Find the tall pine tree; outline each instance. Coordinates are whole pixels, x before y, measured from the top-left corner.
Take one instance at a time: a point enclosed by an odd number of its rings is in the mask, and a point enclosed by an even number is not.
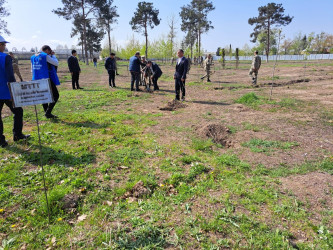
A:
[[[135,13],[130,22],[132,29],[133,30],[137,32],[142,32],[145,37],[146,42],[145,53],[146,58],[148,58],[148,28],[149,28],[153,29],[154,27],[159,25],[161,19],[158,18],[159,12],[159,10],[153,8],[153,3],[145,2],[139,2]]]
[[[285,9],[282,6],[282,4],[270,3],[268,5],[262,6],[258,8],[259,13],[258,17],[249,18],[247,22],[251,25],[255,25],[254,32],[249,36],[252,38],[251,42],[256,42],[259,35],[264,31],[266,35],[266,50],[267,62],[270,50],[270,40],[271,32],[272,28],[279,26],[285,26],[289,24],[294,18],[284,14]]]

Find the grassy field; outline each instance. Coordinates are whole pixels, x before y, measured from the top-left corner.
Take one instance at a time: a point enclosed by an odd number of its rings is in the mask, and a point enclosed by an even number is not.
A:
[[[188,107],[171,112],[161,111],[160,107],[173,98],[172,67],[164,66],[161,81],[161,91],[155,94],[145,93],[134,93],[129,90],[126,64],[118,70],[122,77],[117,78],[117,89],[110,90],[107,85],[107,77],[101,63],[97,69],[82,64],[81,84],[85,90],[71,90],[66,64],[62,63],[59,68],[62,84],[60,88],[60,98],[54,112],[60,119],[48,120],[42,116],[42,107],[38,106],[40,121],[43,160],[51,217],[49,224],[44,194],[37,131],[33,107],[24,108],[24,132],[32,135],[30,140],[16,143],[12,142],[12,117],[7,109],[3,117],[5,133],[10,145],[0,150],[0,249],[166,249],[225,249],[229,248],[262,249],[333,249],[333,212],[332,207],[333,187],[329,185],[320,201],[320,206],[311,202],[313,197],[302,199],[290,190],[281,188],[286,179],[313,173],[325,173],[331,179],[333,172],[333,155],[328,144],[322,148],[314,144],[313,157],[296,161],[292,159],[306,153],[310,143],[299,138],[313,140],[308,135],[318,136],[317,131],[332,131],[332,107],[312,100],[307,100],[304,95],[296,96],[274,89],[275,97],[273,101],[268,99],[270,88],[248,89],[248,84],[240,78],[233,83],[218,83],[227,87],[219,92],[212,88],[216,85],[203,84],[197,80],[196,71],[192,69],[187,102]],[[223,146],[212,139],[199,136],[196,132],[203,124],[217,122],[227,126],[234,144],[230,147]],[[237,76],[221,71],[221,76],[214,78],[231,82]],[[28,70],[28,64],[23,64],[24,79],[29,79]],[[291,128],[305,133],[291,138]],[[323,139],[332,140],[332,132],[323,133]],[[328,62],[327,75],[332,73],[332,64]],[[316,121],[306,120],[304,114],[315,117]],[[202,94],[208,92],[214,95],[200,99]],[[274,126],[283,120],[284,125],[278,129]],[[296,90],[302,92],[302,86],[290,86]],[[258,122],[265,118],[272,123]],[[267,117],[279,117],[279,122]],[[282,91],[291,91],[287,86]],[[287,75],[280,74],[281,80]],[[321,99],[327,100],[323,93]]]

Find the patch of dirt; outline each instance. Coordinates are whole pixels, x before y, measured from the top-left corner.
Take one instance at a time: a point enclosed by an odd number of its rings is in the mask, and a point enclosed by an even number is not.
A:
[[[138,198],[141,198],[150,194],[151,194],[151,190],[145,187],[143,181],[140,180],[140,181],[136,183],[132,189],[124,194],[124,195],[120,197],[120,199],[124,199],[131,198],[131,200],[134,200]]]
[[[61,207],[64,211],[69,212],[70,212],[76,209],[78,206],[80,198],[78,195],[74,194],[66,194],[62,200],[61,199],[62,207]]]
[[[220,124],[208,124],[198,130],[200,136],[203,137],[212,139],[215,143],[221,144],[223,146],[230,147],[231,145],[231,140],[229,140],[229,135],[230,137],[231,132],[228,128]]]
[[[273,85],[273,87],[277,87],[282,86],[292,85],[298,83],[308,82],[311,80],[309,79],[299,79],[295,80],[292,80],[287,82],[275,83],[268,83],[260,84],[260,86]]]
[[[306,204],[307,203],[310,205],[309,210],[315,214],[314,220],[320,220],[321,218],[320,212],[327,209],[331,209],[333,206],[333,199],[332,195],[333,187],[333,176],[328,173],[317,172],[313,172],[303,175],[291,176],[280,179],[282,186],[282,190],[291,191],[295,196],[298,199]]]
[[[170,102],[168,102],[167,106],[160,108],[160,110],[173,111],[177,109],[183,108],[187,107],[187,105],[177,100],[173,100]]]

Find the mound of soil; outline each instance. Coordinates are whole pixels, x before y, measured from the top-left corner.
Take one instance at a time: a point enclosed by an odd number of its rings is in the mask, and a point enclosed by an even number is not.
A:
[[[61,201],[62,207],[61,207],[64,211],[69,212],[77,208],[78,206],[80,197],[78,195],[74,194],[68,194],[64,196],[64,197]]]
[[[159,108],[161,109],[159,110],[173,111],[180,108],[184,108],[188,106],[187,105],[177,100],[172,100],[170,103],[169,101],[166,107]]]
[[[282,190],[290,191],[300,200],[306,204],[308,203],[310,205],[310,209],[318,218],[314,219],[320,219],[320,211],[331,209],[333,206],[333,199],[332,195],[333,187],[333,176],[327,173],[316,172],[312,172],[304,175],[291,176],[280,179],[282,186]]]
[[[231,146],[231,142],[228,138],[231,133],[231,131],[226,127],[220,124],[208,124],[202,128],[198,130],[201,137],[209,138],[213,140],[216,143],[220,144],[224,146],[230,147]]]
[[[132,189],[124,194],[124,195],[119,198],[121,199],[134,198],[134,199],[143,197],[148,195],[151,194],[151,190],[145,187],[143,181],[140,180],[140,181],[136,183]]]

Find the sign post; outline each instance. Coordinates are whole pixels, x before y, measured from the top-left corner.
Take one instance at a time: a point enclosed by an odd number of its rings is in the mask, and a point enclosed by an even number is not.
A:
[[[14,82],[8,83],[9,89],[11,93],[12,98],[14,107],[34,106],[35,113],[36,117],[36,122],[37,126],[39,143],[40,159],[40,164],[42,171],[43,184],[49,222],[50,224],[51,220],[48,201],[45,178],[45,175],[42,158],[42,147],[41,143],[39,123],[37,110],[36,105],[39,104],[51,103],[55,101],[53,99],[52,90],[50,84],[49,79],[40,79],[42,80],[37,80],[26,82]]]

